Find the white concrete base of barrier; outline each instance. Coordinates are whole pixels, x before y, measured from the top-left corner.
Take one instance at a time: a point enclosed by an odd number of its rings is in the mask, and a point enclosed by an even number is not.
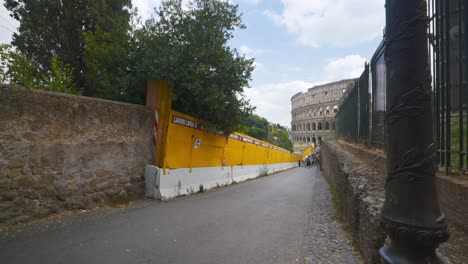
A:
[[[164,200],[173,198],[178,196],[187,195],[214,188],[232,184],[236,182],[240,182],[274,173],[291,168],[297,167],[298,163],[295,162],[291,163],[285,163],[262,165],[234,166],[230,167],[214,167],[192,168],[192,170],[184,168],[180,169],[166,170],[166,175],[163,175],[163,169],[157,167],[152,165],[147,165],[145,170],[146,192],[146,196]]]

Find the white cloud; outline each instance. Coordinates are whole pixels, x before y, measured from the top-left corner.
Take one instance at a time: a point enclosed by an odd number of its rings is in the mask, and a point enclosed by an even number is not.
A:
[[[331,59],[324,68],[322,75],[321,81],[315,82],[294,81],[279,83],[269,83],[260,85],[256,85],[251,88],[245,90],[246,97],[251,100],[251,104],[257,107],[256,113],[272,122],[279,123],[282,125],[290,127],[291,117],[291,97],[299,92],[306,92],[308,88],[321,84],[327,83],[343,79],[356,78],[360,76],[364,69],[364,63],[367,60],[359,55],[349,55],[342,58],[335,58]]]
[[[245,95],[250,101],[252,105],[256,106],[256,114],[261,116],[272,122],[278,123],[284,126],[290,127],[291,115],[291,103],[290,98],[296,93],[305,91],[308,88],[312,87],[315,83],[311,83],[302,81],[292,81],[293,82],[263,84],[255,86],[251,88],[245,89]]]
[[[245,3],[251,5],[257,5],[263,1],[261,0],[240,0],[240,2]]]
[[[260,72],[266,72],[267,70],[267,68],[263,63],[255,61],[253,64],[254,68],[255,68],[254,71],[255,73]]]
[[[19,22],[10,17],[9,12],[3,5],[0,5],[0,43],[10,43],[12,39],[13,32],[16,32],[17,27],[19,26]]]
[[[138,9],[138,13],[142,18],[143,22],[150,18],[151,18],[152,15],[156,15],[154,13],[155,6],[159,8],[162,0],[132,0],[132,5]],[[182,3],[183,8],[188,6],[190,2],[189,0],[183,0]]]
[[[286,28],[290,34],[297,36],[299,43],[311,47],[318,47],[322,45],[330,45],[341,47],[359,43],[381,36],[385,20],[384,0],[282,0],[284,8],[281,14],[268,10],[263,13],[278,24]]]
[[[297,72],[295,73],[299,72],[302,72],[303,70],[303,68],[295,66],[289,66],[291,67],[287,67],[286,70],[286,71],[291,72]]]
[[[331,59],[325,67],[324,72],[324,80],[329,81],[335,81],[343,79],[353,78],[357,78],[362,74],[366,60],[367,59],[358,55],[349,55],[342,58],[337,58]]]
[[[135,7],[138,9],[138,13],[142,18],[143,21],[145,21],[150,18],[153,13],[154,13],[154,9],[155,7],[160,5],[160,0],[153,1],[149,0],[133,0],[132,3],[133,7]]]
[[[260,49],[248,47],[247,45],[244,45],[240,46],[239,50],[241,54],[245,54],[248,57],[253,57],[269,53],[271,53],[271,50],[265,49]]]

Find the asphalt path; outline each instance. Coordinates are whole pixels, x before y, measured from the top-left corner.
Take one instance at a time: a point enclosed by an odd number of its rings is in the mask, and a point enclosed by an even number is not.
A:
[[[73,216],[71,220],[45,228],[40,224],[16,232],[0,233],[0,264],[12,263],[83,263],[87,264],[98,263],[220,263],[232,264],[249,263],[304,263],[305,248],[304,243],[313,200],[314,185],[320,175],[318,169],[297,168],[269,176],[199,194],[163,202],[151,202],[143,207],[127,209],[105,214],[91,212]]]

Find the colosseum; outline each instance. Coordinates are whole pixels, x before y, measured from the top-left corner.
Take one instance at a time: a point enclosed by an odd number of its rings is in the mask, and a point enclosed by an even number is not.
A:
[[[295,95],[291,98],[292,110],[291,135],[295,148],[298,149],[319,142],[323,139],[334,137],[335,123],[335,115],[338,110],[339,102],[344,92],[352,87],[357,79],[348,79],[309,88],[305,93],[301,92]]]

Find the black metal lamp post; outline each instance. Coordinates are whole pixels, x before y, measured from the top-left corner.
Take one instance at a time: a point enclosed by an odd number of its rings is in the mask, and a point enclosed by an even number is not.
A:
[[[386,49],[385,54],[387,70],[387,112],[385,120],[387,155],[387,172],[385,192],[385,201],[382,211],[382,222],[391,240],[391,245],[380,248],[380,253],[385,263],[399,264],[414,263],[440,263],[435,253],[435,249],[442,243],[448,240],[449,236],[444,216],[439,207],[435,185],[436,161],[432,122],[431,83],[431,74],[428,56],[427,33],[427,27],[429,20],[427,16],[427,4],[425,0],[386,0],[386,35],[385,39]]]

